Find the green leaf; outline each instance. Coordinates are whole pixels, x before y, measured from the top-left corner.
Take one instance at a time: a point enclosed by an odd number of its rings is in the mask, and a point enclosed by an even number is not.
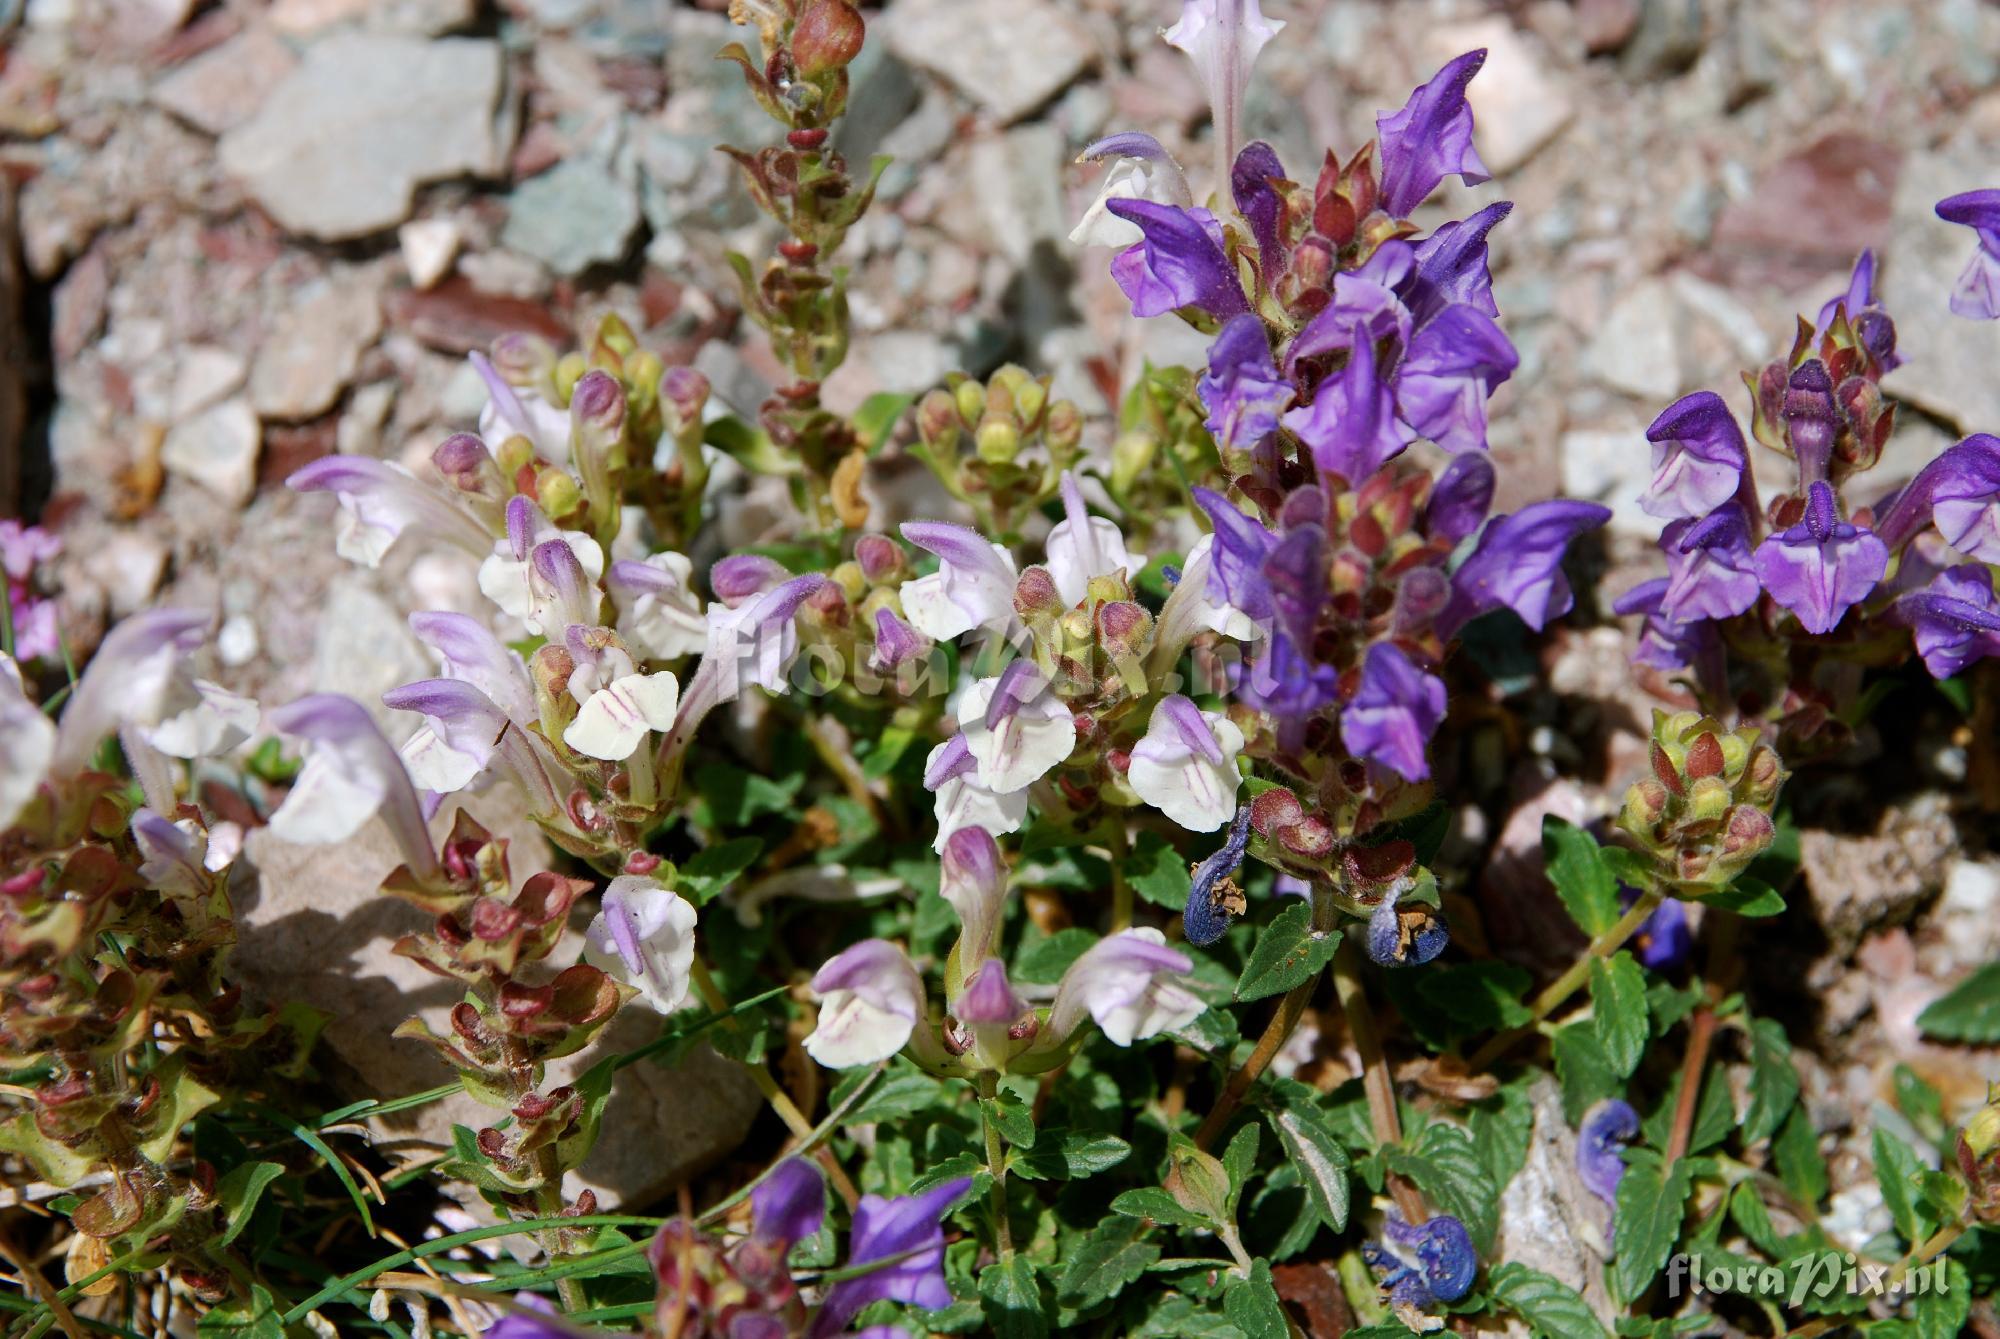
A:
[[[286,1171],[282,1164],[258,1161],[239,1164],[217,1181],[216,1196],[224,1211],[226,1226],[214,1241],[217,1246],[226,1246],[238,1236],[248,1224],[266,1187]]]
[[[200,1339],[283,1339],[285,1333],[281,1312],[270,1292],[261,1285],[253,1285],[249,1299],[234,1298],[200,1317],[196,1327]]]
[[[945,1083],[900,1059],[860,1103],[841,1122],[849,1126],[902,1119],[939,1103],[946,1095]],[[858,1069],[849,1072],[829,1098],[829,1108],[838,1110],[852,1089],[867,1078],[868,1070]]]
[[[1947,1040],[1984,1044],[2000,1043],[2000,961],[1982,966],[1958,985],[1924,1009],[1917,1019],[1919,1027],[1931,1036]]]
[[[795,797],[805,782],[805,772],[797,771],[781,778],[773,778],[745,768],[710,764],[697,769],[692,788],[706,814],[708,825],[738,829],[765,815],[785,816],[791,812]]]
[[[1613,1295],[1628,1305],[1646,1293],[1678,1239],[1686,1196],[1690,1185],[1690,1168],[1684,1158],[1669,1172],[1663,1172],[1659,1157],[1647,1151],[1628,1152],[1629,1164],[1617,1187],[1613,1235],[1615,1256],[1610,1268]]]
[[[1795,1105],[1780,1127],[1772,1143],[1772,1154],[1780,1179],[1789,1191],[1803,1203],[1817,1205],[1829,1192],[1826,1164],[1818,1149],[1817,1136],[1804,1105]]]
[[[1552,1053],[1557,1075],[1562,1088],[1565,1118],[1573,1126],[1578,1125],[1586,1111],[1599,1100],[1617,1094],[1621,1088],[1620,1080],[1598,1037],[1593,1022],[1576,1022],[1559,1028],[1552,1038]]]
[[[1488,1274],[1488,1291],[1493,1301],[1518,1315],[1540,1335],[1553,1339],[1610,1339],[1604,1325],[1576,1291],[1548,1275],[1509,1260],[1493,1267]]]
[[[1139,1278],[1162,1253],[1159,1244],[1146,1240],[1151,1230],[1143,1220],[1121,1216],[1102,1220],[1071,1249],[1057,1285],[1057,1299],[1060,1304],[1081,1312],[1115,1296],[1128,1284]]]
[[[1456,1217],[1464,1224],[1476,1250],[1484,1252],[1492,1242],[1499,1220],[1499,1190],[1466,1131],[1448,1123],[1434,1122],[1423,1126],[1412,1150],[1386,1149],[1387,1168],[1407,1177],[1443,1211]]]
[[[1191,873],[1188,860],[1159,834],[1149,831],[1140,834],[1123,863],[1125,878],[1136,893],[1147,902],[1178,912],[1184,909],[1191,887]]]
[[[1015,1255],[1011,1259],[990,1265],[979,1274],[979,1294],[989,1333],[1001,1339],[1046,1339],[1050,1324],[1033,1264],[1024,1255]]]
[[[1259,936],[1236,987],[1238,1001],[1249,1001],[1285,992],[1314,978],[1332,958],[1342,936],[1337,932],[1316,933],[1311,926],[1312,908],[1306,902],[1295,902],[1277,916]]]
[[[982,1099],[980,1104],[985,1117],[997,1127],[1002,1137],[1011,1145],[1018,1149],[1030,1149],[1035,1145],[1037,1133],[1031,1110],[1018,1094],[1003,1089],[996,1098]]]
[[[1785,1254],[1778,1234],[1754,1182],[1747,1180],[1739,1183],[1731,1197],[1729,1207],[1730,1218],[1759,1249],[1774,1260],[1782,1259]]]
[[[1925,1169],[1915,1152],[1897,1136],[1878,1126],[1873,1134],[1872,1148],[1878,1183],[1897,1230],[1905,1242],[1914,1246],[1924,1240],[1927,1230],[1919,1215],[1917,1204],[1920,1182]]]
[[[1704,904],[1733,911],[1746,917],[1758,918],[1774,916],[1782,913],[1786,906],[1782,895],[1768,884],[1748,874],[1739,874],[1729,886],[1698,898]]]
[[[1284,1096],[1268,1105],[1265,1113],[1320,1220],[1337,1232],[1345,1228],[1350,1210],[1349,1158],[1330,1124],[1314,1102]]]
[[[875,455],[888,440],[898,421],[916,400],[915,394],[882,391],[868,397],[851,416],[851,423],[860,445],[870,455]]]
[[[1749,1104],[1742,1123],[1742,1139],[1746,1147],[1775,1134],[1798,1099],[1800,1088],[1798,1076],[1790,1058],[1791,1049],[1782,1026],[1773,1019],[1757,1019],[1751,1025],[1751,1072],[1749,1078]]]
[[[1534,1113],[1521,1084],[1504,1086],[1492,1097],[1473,1106],[1467,1113],[1467,1121],[1475,1149],[1496,1185],[1504,1189],[1524,1165],[1531,1142]]]
[[[1621,950],[1608,959],[1594,958],[1590,965],[1590,989],[1593,1006],[1592,1023],[1597,1040],[1616,1077],[1629,1077],[1643,1058],[1649,1034],[1649,1018],[1644,971],[1630,953]]]
[[[1166,1226],[1191,1229],[1208,1229],[1211,1225],[1207,1218],[1184,1208],[1166,1190],[1156,1187],[1142,1187],[1123,1192],[1112,1200],[1110,1207],[1113,1212],[1130,1217],[1144,1219]]]
[[[0,1151],[17,1154],[28,1161],[40,1179],[59,1187],[73,1186],[91,1173],[94,1158],[77,1152],[42,1132],[35,1122],[33,1112],[25,1112],[0,1126]]]
[[[723,891],[760,857],[764,844],[759,838],[744,836],[701,850],[679,869],[676,891],[698,908]]]
[[[1269,1264],[1260,1260],[1255,1263],[1251,1277],[1230,1283],[1224,1295],[1224,1312],[1229,1321],[1239,1329],[1247,1339],[1289,1339],[1290,1327],[1275,1289]]]
[[[1588,832],[1552,815],[1543,819],[1542,844],[1548,876],[1576,924],[1593,937],[1610,928],[1619,919],[1618,881],[1599,853],[1599,845]]]
[[[1973,1299],[1973,1289],[1966,1267],[1955,1259],[1946,1258],[1924,1268],[1927,1279],[1936,1280],[1942,1268],[1941,1288],[1933,1281],[1927,1291],[1915,1294],[1912,1300],[1912,1318],[1918,1339],[1953,1339],[1965,1332]],[[1906,1283],[1914,1288],[1916,1281],[1914,1276]]]
[[[1243,1331],[1220,1316],[1202,1309],[1192,1300],[1178,1293],[1167,1293],[1153,1306],[1140,1326],[1132,1332],[1132,1339],[1244,1339]]]
[[[1698,1095],[1687,1148],[1691,1155],[1720,1144],[1737,1124],[1727,1077],[1712,1065],[1704,1074]],[[1656,1148],[1664,1148],[1668,1143],[1681,1088],[1681,1074],[1677,1071],[1668,1084],[1658,1104],[1644,1120],[1642,1130],[1645,1141]]]
[[[1525,1025],[1533,1016],[1520,999],[1533,981],[1527,970],[1516,965],[1490,960],[1430,967],[1418,976],[1418,993],[1429,1004],[1465,1027],[1465,1034],[1508,1029]]]
[[[1098,935],[1078,927],[1069,927],[1022,945],[1016,954],[1011,977],[1017,983],[1048,985],[1056,984],[1076,958],[1098,942]]]
[[[1032,1149],[1016,1150],[1009,1164],[1027,1179],[1083,1179],[1117,1165],[1130,1157],[1131,1145],[1116,1136],[1074,1130],[1044,1129],[1038,1132]]]

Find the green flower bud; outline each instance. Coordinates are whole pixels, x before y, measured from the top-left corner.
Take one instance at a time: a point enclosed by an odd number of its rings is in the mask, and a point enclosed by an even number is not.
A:
[[[1152,466],[1158,455],[1159,442],[1152,435],[1142,432],[1129,432],[1122,435],[1113,446],[1110,490],[1115,496],[1123,497],[1129,494],[1143,473]]]
[[[567,517],[576,512],[583,500],[582,490],[574,476],[562,468],[551,466],[542,471],[536,480],[536,497],[541,508],[552,520]]]
[[[1021,448],[1021,439],[1018,427],[1011,418],[996,417],[990,414],[980,423],[975,439],[977,452],[981,460],[993,465],[1009,464],[1016,458]]]
[[[977,424],[984,413],[986,401],[986,388],[979,383],[968,379],[958,385],[955,391],[955,402],[960,416],[965,426],[969,428]]]

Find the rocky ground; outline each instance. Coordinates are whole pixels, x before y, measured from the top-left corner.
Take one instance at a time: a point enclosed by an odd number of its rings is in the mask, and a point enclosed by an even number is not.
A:
[[[334,558],[323,503],[288,496],[278,484],[297,465],[335,448],[420,463],[484,401],[462,355],[510,328],[563,337],[603,308],[616,309],[671,361],[694,362],[746,413],[767,394],[775,366],[737,310],[724,253],[770,245],[716,143],[762,144],[769,126],[715,50],[735,35],[714,6],[657,0],[0,0],[0,266],[0,292],[22,315],[0,326],[0,512],[24,508],[61,534],[65,624],[82,643],[113,618],[157,600],[219,604],[225,619],[217,678],[273,701],[313,687],[374,696],[428,668],[401,614],[468,598],[470,572],[434,555],[363,573]],[[1634,505],[1647,470],[1642,428],[1665,402],[1780,353],[1794,317],[1839,289],[1858,249],[1877,247],[1908,363],[1889,383],[1908,406],[1884,486],[1963,432],[2000,426],[2000,326],[1950,321],[1943,300],[1969,239],[1930,216],[1937,197],[1993,182],[2000,121],[2000,6],[1973,0],[1266,0],[1289,30],[1264,53],[1250,123],[1303,176],[1325,143],[1350,152],[1444,57],[1477,45],[1492,53],[1472,92],[1493,183],[1434,202],[1438,219],[1498,197],[1517,202],[1493,245],[1499,302],[1523,364],[1493,407],[1505,505],[1557,490],[1614,503],[1613,566],[1642,563],[1654,526]],[[875,11],[843,150],[894,155],[875,210],[849,240],[856,342],[828,398],[850,405],[876,389],[924,390],[955,367],[981,374],[1009,358],[1056,373],[1058,389],[1097,415],[1142,359],[1191,361],[1200,345],[1170,322],[1132,323],[1098,253],[1066,242],[1098,172],[1071,160],[1108,128],[1142,128],[1180,150],[1202,189],[1209,158],[1204,98],[1184,60],[1157,40],[1170,0],[898,0]],[[1961,1096],[1982,1076],[1918,1042],[1913,1015],[1942,982],[2000,951],[2000,865],[1962,850],[1965,828],[1919,792],[1868,834],[1809,837],[1806,854],[1822,941],[1798,969],[1826,998],[1810,1091],[1829,1113],[1878,1106],[1892,1056]],[[1560,739],[1508,777],[1524,805],[1501,829],[1495,888],[1547,809],[1590,818],[1623,786],[1641,725],[1622,633],[1571,634],[1552,662],[1558,691],[1626,721],[1597,731],[1603,787],[1548,787]],[[1949,780],[1955,743],[1945,739],[1920,771]]]

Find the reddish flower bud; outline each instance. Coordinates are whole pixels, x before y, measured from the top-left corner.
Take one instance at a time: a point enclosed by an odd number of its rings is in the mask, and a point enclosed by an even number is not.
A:
[[[793,60],[800,73],[811,80],[842,70],[859,55],[865,36],[865,25],[861,13],[845,0],[813,0],[793,29],[791,45]]]

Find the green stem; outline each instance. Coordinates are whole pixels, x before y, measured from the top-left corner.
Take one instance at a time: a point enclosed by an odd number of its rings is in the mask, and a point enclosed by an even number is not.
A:
[[[1360,974],[1360,960],[1353,940],[1344,941],[1334,955],[1333,977],[1349,1031],[1362,1066],[1364,1086],[1372,1129],[1379,1146],[1386,1148],[1400,1145],[1403,1137],[1392,1079],[1378,1038]],[[1406,1223],[1418,1224],[1428,1220],[1427,1208],[1415,1186],[1392,1172],[1386,1176],[1387,1187]]]
[[[1124,872],[1129,848],[1129,836],[1122,817],[1114,817],[1107,826],[1107,846],[1111,859],[1110,863],[1113,895],[1110,932],[1115,934],[1129,927],[1132,922],[1134,903],[1133,890]]]
[[[997,1093],[997,1076],[989,1071],[981,1074],[978,1079],[978,1090],[982,1099],[982,1122],[984,1126],[987,1165],[992,1180],[991,1203],[998,1252],[1002,1261],[1010,1261],[1014,1253],[1006,1203],[1006,1161],[1000,1130],[986,1103],[995,1100]]]
[[[1482,1072],[1517,1042],[1534,1032],[1539,1024],[1588,981],[1591,962],[1608,957],[1626,944],[1663,900],[1657,891],[1648,891],[1640,896],[1619,920],[1595,938],[1572,966],[1536,998],[1530,1022],[1492,1038],[1466,1062],[1468,1071],[1475,1074]]]

